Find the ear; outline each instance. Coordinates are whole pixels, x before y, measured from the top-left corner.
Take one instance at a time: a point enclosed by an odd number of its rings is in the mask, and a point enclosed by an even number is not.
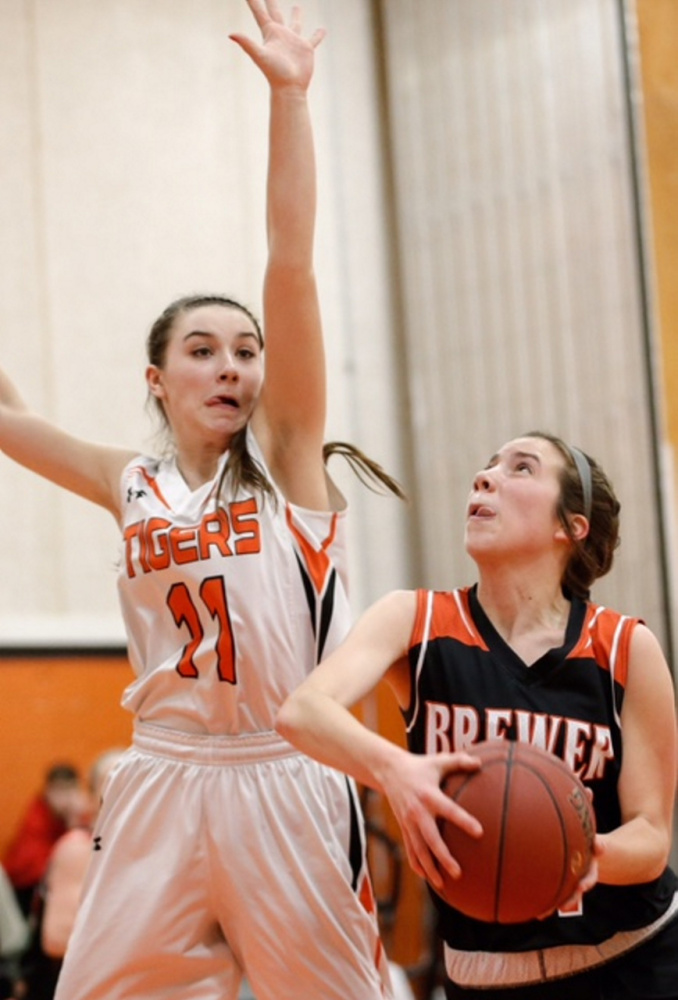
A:
[[[573,537],[577,541],[582,541],[589,535],[590,525],[588,519],[582,514],[573,514],[570,519],[570,526]]]
[[[559,520],[554,537],[559,541],[563,541],[569,543],[573,540],[578,541],[582,541],[589,535],[589,522],[585,516],[581,514],[573,514],[569,516],[570,535]]]
[[[164,398],[165,392],[162,377],[162,370],[155,365],[152,364],[147,367],[145,375],[149,393],[159,399]]]

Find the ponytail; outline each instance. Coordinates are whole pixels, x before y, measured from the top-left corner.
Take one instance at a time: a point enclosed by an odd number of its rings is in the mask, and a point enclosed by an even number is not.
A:
[[[242,429],[232,440],[228,459],[220,476],[216,493],[216,503],[220,500],[226,481],[234,494],[241,488],[248,488],[275,502],[276,495],[272,484],[266,476],[260,465],[247,449],[246,438],[246,429]],[[323,444],[323,460],[326,464],[331,456],[338,454],[344,457],[359,480],[372,491],[384,494],[388,491],[404,501],[407,497],[399,483],[385,471],[381,465],[368,457],[358,448],[345,442],[336,441]]]
[[[326,442],[323,447],[323,459],[326,465],[331,456],[337,454],[345,458],[354,473],[362,483],[374,492],[383,493],[387,490],[403,501],[408,499],[399,483],[384,470],[382,466],[367,456],[355,446],[341,441]]]

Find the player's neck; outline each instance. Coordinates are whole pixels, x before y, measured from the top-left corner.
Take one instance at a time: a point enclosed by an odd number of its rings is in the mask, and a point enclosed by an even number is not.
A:
[[[198,452],[191,450],[177,450],[175,458],[177,468],[188,486],[193,491],[201,487],[204,483],[212,481],[216,474],[221,460],[225,452],[224,448],[205,448]]]
[[[546,652],[563,644],[570,611],[570,603],[563,595],[559,582],[546,584],[543,580],[503,574],[482,578],[478,586],[478,599],[485,613],[499,634],[529,666]]]

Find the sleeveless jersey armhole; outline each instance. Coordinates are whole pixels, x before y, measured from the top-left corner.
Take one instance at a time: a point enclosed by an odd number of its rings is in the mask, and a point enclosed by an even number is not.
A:
[[[419,709],[419,677],[424,664],[433,613],[434,592],[420,589],[416,593],[416,614],[409,646],[409,651],[412,697],[410,710],[405,713],[406,731],[410,732],[417,720]],[[415,663],[412,663],[411,652],[419,645],[418,655]]]
[[[625,689],[627,684],[630,653],[630,646],[632,637],[636,627],[640,623],[640,619],[624,617],[620,624],[619,636],[611,658],[611,672],[618,683]]]
[[[640,619],[623,616],[620,621],[611,652],[610,657],[610,677],[612,685],[612,693],[615,717],[618,726],[621,731],[621,717],[622,705],[628,679],[628,675],[631,640],[636,626],[640,623]]]
[[[642,620],[620,614],[602,606],[590,605],[582,636],[582,643],[587,637],[592,646],[591,654],[598,663],[606,667],[608,673],[613,710],[616,724],[621,730],[621,710],[628,677],[630,645],[634,629]],[[587,645],[581,644],[581,652],[585,654]]]

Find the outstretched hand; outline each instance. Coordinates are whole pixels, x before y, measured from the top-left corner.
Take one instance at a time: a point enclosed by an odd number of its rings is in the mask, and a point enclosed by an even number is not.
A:
[[[260,44],[245,35],[235,33],[228,36],[245,51],[264,74],[272,87],[307,89],[313,73],[315,49],[325,36],[325,29],[318,29],[306,40],[302,35],[302,20],[300,6],[292,6],[289,27],[285,23],[278,0],[246,0],[261,31],[262,40]]]

